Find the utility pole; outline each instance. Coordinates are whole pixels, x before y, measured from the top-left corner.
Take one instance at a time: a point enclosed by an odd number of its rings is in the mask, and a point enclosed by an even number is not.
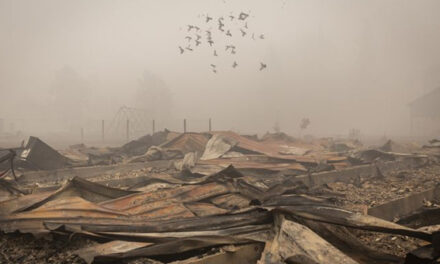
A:
[[[209,118],[209,132],[213,131],[212,130],[212,127],[211,118]]]
[[[152,123],[152,132],[154,135],[155,131],[155,121],[153,118]]]
[[[183,123],[184,127],[184,133],[186,133],[187,129],[187,125],[186,120],[185,118]]]

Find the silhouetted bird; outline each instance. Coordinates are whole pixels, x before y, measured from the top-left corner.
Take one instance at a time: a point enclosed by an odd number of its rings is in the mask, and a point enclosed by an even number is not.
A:
[[[231,15],[229,16],[231,21],[235,18],[233,15]]]
[[[208,23],[211,19],[212,21],[212,17],[210,17],[207,15],[206,19],[206,23]]]
[[[267,65],[263,63],[260,62],[260,71],[261,71],[267,67]]]
[[[242,11],[239,15],[239,18],[237,19],[241,20],[245,20],[249,15],[243,12]]]
[[[218,29],[223,32],[224,31],[223,27],[226,25],[221,21],[223,21],[223,17],[220,17],[218,20]]]
[[[196,41],[199,41],[202,37],[201,36],[197,34],[196,37]]]
[[[214,56],[218,56],[216,50],[214,50]]]
[[[229,29],[226,33],[227,36],[232,36],[231,32],[230,31]]]
[[[188,49],[186,50],[193,51],[193,49],[189,46],[185,48]]]
[[[210,39],[206,42],[208,42],[211,47],[214,43],[212,39]]]
[[[212,70],[214,73],[217,73],[216,66],[217,65],[211,64]]]
[[[192,25],[187,25],[188,29],[186,30],[189,32],[195,27]]]
[[[244,28],[248,29],[248,26],[247,21],[244,26]]]
[[[200,28],[198,26],[194,26],[194,28],[197,30],[195,31],[200,31]]]
[[[218,29],[223,32],[224,31],[223,26],[224,28],[224,24],[220,22],[222,21],[219,21]]]
[[[230,49],[232,50],[235,49],[235,46],[231,45],[226,45],[225,48],[226,51]]]
[[[186,36],[185,39],[189,40],[187,41],[190,42],[192,38],[190,36]]]
[[[238,65],[236,61],[235,60],[232,66],[234,68],[236,68]]]
[[[259,37],[260,39],[264,39],[264,34],[261,34]]]
[[[181,54],[185,53],[184,52],[184,49],[180,46],[179,45],[180,53]]]
[[[196,46],[198,46],[202,43],[200,41],[196,40]]]
[[[242,33],[242,37],[243,37],[247,34],[246,33],[243,29],[240,29],[241,33]]]

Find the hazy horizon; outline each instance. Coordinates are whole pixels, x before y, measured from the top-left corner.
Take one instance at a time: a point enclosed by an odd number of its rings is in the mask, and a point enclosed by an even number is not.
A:
[[[244,133],[261,133],[272,130],[277,121],[281,130],[291,134],[298,133],[301,118],[308,118],[312,121],[305,133],[320,136],[348,133],[353,127],[365,134],[396,136],[410,135],[408,102],[440,86],[440,17],[436,14],[440,7],[440,2],[435,0],[412,1],[406,0],[393,1],[373,0],[369,1],[337,0],[266,1],[258,0],[236,1],[221,0],[175,1],[76,1],[44,0],[40,1],[0,0],[0,87],[3,101],[0,105],[0,119],[4,119],[6,130],[12,121],[14,128],[29,134],[56,131],[78,131],[78,127],[99,126],[97,122],[102,119],[112,120],[118,109],[123,106],[145,109],[157,122],[157,130],[167,127],[174,130],[182,129],[181,119],[188,118],[189,129],[202,130],[210,117],[213,121],[213,128],[221,130],[231,129]],[[215,58],[206,42],[192,52],[187,51],[180,55],[178,47],[185,44],[186,28],[188,24],[206,27],[204,15],[208,14],[213,17],[236,15],[242,12],[250,13],[248,31],[264,35],[264,40],[242,38],[235,27],[233,37],[217,37],[220,46],[232,42],[238,47],[235,56],[224,52]],[[259,72],[260,61],[266,63],[267,68]],[[212,73],[211,63],[217,64],[218,72]],[[230,67],[233,61],[239,62],[237,68]]]

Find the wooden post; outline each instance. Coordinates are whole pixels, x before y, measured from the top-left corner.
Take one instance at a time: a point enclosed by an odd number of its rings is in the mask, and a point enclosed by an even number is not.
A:
[[[129,119],[127,119],[126,124],[126,139],[128,143],[129,140]]]
[[[102,141],[104,141],[105,137],[105,123],[104,122],[106,121],[102,120],[101,126],[102,134]]]
[[[183,122],[184,128],[184,133],[186,133],[187,129],[186,123],[186,119],[184,119],[184,124]]]
[[[81,143],[84,143],[84,130],[85,129],[81,128]]]
[[[213,131],[212,130],[212,127],[211,118],[209,118],[209,132]]]
[[[152,132],[154,135],[155,131],[155,121],[153,118],[152,123]]]

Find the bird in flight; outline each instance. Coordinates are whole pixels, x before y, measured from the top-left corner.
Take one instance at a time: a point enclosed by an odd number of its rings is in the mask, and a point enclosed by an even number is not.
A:
[[[233,45],[227,45],[225,49],[226,51],[230,49],[231,50],[231,54],[236,54],[235,49],[236,47]]]
[[[242,29],[240,29],[241,33],[242,33],[242,37],[244,37],[246,35],[246,31],[245,31]]]
[[[242,20],[244,20],[250,15],[243,12],[242,11],[239,15],[239,18],[237,19]]]
[[[248,25],[246,21],[244,27],[244,28],[248,29]]]
[[[229,17],[232,22],[235,17],[232,15],[229,16]]]
[[[235,47],[234,45],[226,45],[225,49],[226,51],[230,49],[232,50],[236,48]]]
[[[229,31],[231,30],[227,30],[226,35],[228,36],[232,36],[231,32]]]
[[[208,42],[210,46],[212,46],[214,42],[212,41],[214,40],[210,39],[206,42]]]
[[[261,62],[260,63],[260,71],[261,71],[267,67],[267,65]]]
[[[217,65],[211,64],[212,70],[214,73],[217,73],[216,66]]]
[[[264,34],[261,34],[259,37],[260,39],[264,39]]]
[[[186,49],[190,51],[194,51],[193,50],[190,46],[187,46]]]
[[[212,21],[212,17],[209,17],[207,14],[206,19],[206,23],[208,23],[211,19]]]
[[[218,29],[223,32],[224,31],[223,26],[224,28],[224,24],[219,18],[218,23]]]
[[[212,55],[217,56],[218,56],[216,50],[214,50],[214,54]]]
[[[200,41],[196,40],[196,46],[198,46],[202,43]]]
[[[179,45],[180,54],[183,54],[184,53],[184,49],[180,46]]]
[[[189,40],[187,41],[190,42],[192,38],[190,36],[186,36],[185,39]]]
[[[236,61],[235,60],[232,66],[234,68],[236,68],[238,65]]]

